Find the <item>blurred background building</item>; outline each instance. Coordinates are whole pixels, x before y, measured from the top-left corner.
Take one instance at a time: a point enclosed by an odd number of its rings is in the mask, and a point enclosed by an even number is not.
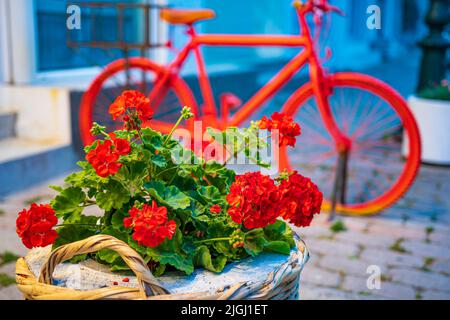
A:
[[[0,0],[0,196],[13,192],[73,169],[80,150],[77,116],[80,97],[92,80],[106,64],[122,56],[122,51],[82,48],[71,48],[67,46],[67,2],[63,0]],[[346,17],[332,16],[329,24],[325,23],[320,39],[323,49],[327,46],[333,48],[333,56],[326,64],[330,70],[352,70],[370,73],[389,83],[406,97],[415,90],[420,54],[416,43],[426,34],[426,27],[423,22],[429,3],[421,0],[335,0],[331,3],[338,6],[346,13]],[[211,33],[267,33],[294,34],[299,31],[296,14],[291,5],[291,0],[251,0],[239,1],[205,0],[106,0],[102,2],[140,2],[186,8],[210,8],[216,10],[217,18],[197,24],[198,32]],[[293,49],[275,48],[205,48],[204,53],[216,94],[230,91],[243,98],[256,91],[258,83],[272,74],[297,51]],[[71,31],[71,36],[81,41],[90,35],[94,24],[97,39],[112,40],[117,37],[116,13],[112,8],[96,12],[96,20],[90,19],[90,12],[81,11],[81,29]],[[178,48],[186,41],[183,27],[165,25],[156,12],[150,16],[153,42],[164,43],[169,40]],[[141,40],[144,21],[140,13],[129,9],[125,15],[126,40],[132,42]],[[371,14],[366,11],[371,4],[381,8],[381,29],[370,30],[365,23]],[[165,48],[149,50],[144,54],[162,64],[170,58],[172,53]],[[192,65],[188,65],[183,72],[189,84],[196,88]],[[285,91],[290,92],[301,83],[304,74],[300,74]],[[87,0],[79,0],[73,2],[82,3]],[[248,85],[242,87],[242,80]],[[132,55],[142,54],[136,51]]]

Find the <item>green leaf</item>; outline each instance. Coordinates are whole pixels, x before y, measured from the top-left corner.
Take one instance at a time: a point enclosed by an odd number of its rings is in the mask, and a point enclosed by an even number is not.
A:
[[[264,228],[264,232],[267,239],[271,241],[282,241],[287,242],[290,246],[291,248],[295,246],[295,242],[293,238],[293,232],[291,228],[283,221],[282,220],[278,220],[273,224],[269,225]]]
[[[102,234],[110,235],[122,241],[127,242],[128,242],[129,238],[129,235],[126,229],[123,231],[119,231],[111,226],[101,231]]]
[[[82,212],[84,207],[80,206],[86,201],[86,195],[81,188],[77,187],[70,187],[65,189],[51,201],[51,207],[55,210],[57,217],[64,218],[64,222],[75,222],[79,221]]]
[[[259,254],[264,251],[264,248],[267,243],[267,241],[264,236],[264,232],[263,229],[257,228],[259,229],[254,229],[246,233],[244,237],[244,248],[249,255],[254,256],[258,255]]]
[[[130,269],[117,252],[109,249],[104,249],[97,252],[96,257],[101,262],[106,263],[110,265],[110,271],[121,271],[130,270]],[[114,237],[127,243],[129,239],[129,236],[127,232],[122,232],[117,230],[112,227],[109,227],[102,231],[102,234],[110,235]]]
[[[97,175],[95,171],[89,163],[84,161],[85,162],[78,162],[78,165],[84,170],[70,174],[69,176],[65,178],[65,182],[70,185],[74,187],[93,189],[99,189],[109,181],[109,178],[103,178]]]
[[[183,209],[187,208],[190,204],[190,200],[188,196],[182,192],[175,186],[166,186],[160,181],[154,180],[147,183],[143,186],[148,190],[149,194],[159,202],[164,205],[171,207],[173,209]]]
[[[143,181],[148,175],[148,165],[146,162],[142,161],[130,160],[132,161],[128,161],[126,165],[122,166],[120,173],[122,173],[124,177],[123,180],[125,185],[129,191],[132,197],[133,196],[140,191],[143,185]]]
[[[115,180],[110,180],[106,186],[105,190],[96,194],[96,201],[98,206],[106,211],[109,211],[114,208],[119,209],[130,200],[130,195],[128,190],[123,187],[121,183]]]
[[[53,245],[53,249],[66,244],[85,239],[96,234],[98,227],[95,225],[99,218],[91,216],[82,216],[79,222],[83,224],[92,224],[92,226],[82,225],[72,225],[68,224],[58,228],[57,230],[58,236],[55,241]]]
[[[144,147],[154,152],[155,150],[159,150],[162,148],[163,142],[163,137],[161,133],[152,129],[147,127],[148,128],[143,128],[141,131],[141,135],[143,143],[144,143]]]
[[[218,188],[214,186],[199,186],[197,190],[204,204],[213,203],[215,204],[222,201],[223,203],[224,198]]]
[[[204,173],[206,177],[209,182],[220,190],[222,194],[228,194],[229,188],[234,181],[235,177],[235,172],[214,161],[208,161],[205,166]]]
[[[194,271],[194,267],[192,259],[182,250],[183,238],[181,231],[177,230],[171,241],[166,239],[164,243],[159,246],[155,248],[145,248],[146,255],[150,256],[152,260],[159,262],[161,264],[167,264],[171,265],[177,269],[184,272],[189,275]],[[134,244],[133,247],[140,247],[133,240]],[[142,251],[142,247],[137,250]]]
[[[110,270],[114,272],[115,271],[127,271],[131,270],[127,264],[124,261],[121,257],[118,257],[113,263]]]
[[[158,167],[162,168],[166,166],[167,165],[167,161],[166,161],[165,157],[160,154],[156,155],[153,155],[151,158],[151,162]]]
[[[123,210],[118,210],[113,213],[111,219],[111,223],[112,227],[120,232],[126,232],[126,228],[124,227],[123,222],[124,218],[128,217],[129,215],[127,211],[122,209]]]
[[[159,277],[160,276],[165,272],[166,266],[165,264],[159,264],[152,270],[152,274],[156,277]]]
[[[277,224],[269,230],[273,232],[272,239],[282,239],[280,240],[272,240],[266,235],[265,230],[261,229],[254,229],[246,233],[244,237],[244,248],[249,255],[255,256],[263,252],[272,252],[289,255],[291,246],[289,240],[286,236],[285,225],[283,228],[282,224]],[[292,240],[292,234],[290,239]]]
[[[266,243],[264,247],[264,251],[269,252],[279,253],[282,254],[289,255],[291,249],[289,243],[288,243],[284,241],[271,241],[267,243]]]
[[[97,254],[97,257],[104,262],[108,263],[109,264],[113,264],[116,259],[119,258],[120,258],[120,256],[117,252],[110,249],[102,249],[104,250],[100,250]]]
[[[213,259],[209,250],[207,246],[203,245],[197,248],[194,254],[193,262],[196,267],[202,267],[210,271],[218,273],[222,271],[227,261],[226,257],[221,255],[214,259]]]
[[[62,192],[64,189],[64,188],[60,186],[51,185],[48,187],[58,192]]]

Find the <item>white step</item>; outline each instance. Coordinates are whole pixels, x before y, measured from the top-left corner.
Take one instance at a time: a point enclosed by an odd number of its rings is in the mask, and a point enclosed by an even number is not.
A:
[[[54,143],[39,143],[20,138],[9,138],[0,140],[0,164],[7,162],[32,156],[66,146],[65,144],[53,142]]]

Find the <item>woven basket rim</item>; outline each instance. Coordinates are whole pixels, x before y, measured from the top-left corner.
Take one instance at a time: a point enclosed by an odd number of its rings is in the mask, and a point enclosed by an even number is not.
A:
[[[139,299],[162,300],[190,300],[257,299],[297,298],[300,273],[309,259],[309,252],[305,243],[296,234],[294,238],[297,249],[292,253],[287,261],[271,271],[265,280],[254,280],[238,283],[218,289],[215,293],[205,292],[198,292],[178,294],[172,294],[164,288],[152,274],[139,254],[122,241],[108,235],[97,235],[79,241],[62,246],[52,251],[42,267],[39,278],[34,275],[24,258],[19,258],[16,264],[16,278],[17,286],[27,300],[71,300],[123,299],[130,300]],[[98,251],[106,248],[117,251],[135,274],[138,280],[139,288],[134,288],[119,286],[114,286],[90,290],[79,290],[52,285],[52,274],[55,267],[59,264],[78,254]]]

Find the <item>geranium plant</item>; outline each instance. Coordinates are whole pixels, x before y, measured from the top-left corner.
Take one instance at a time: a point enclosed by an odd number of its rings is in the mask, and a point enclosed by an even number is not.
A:
[[[141,124],[151,119],[153,113],[148,98],[136,91],[125,91],[109,108],[112,118],[124,120],[124,128],[107,134],[106,128],[94,123],[92,133],[99,138],[91,145],[85,148],[86,160],[78,163],[81,169],[65,178],[65,187],[51,187],[59,193],[49,204],[41,205],[34,204],[20,212],[17,221],[17,232],[26,247],[42,247],[52,244],[53,248],[97,234],[108,234],[126,242],[142,256],[154,274],[159,275],[172,268],[190,275],[197,266],[215,272],[220,272],[227,263],[265,252],[273,252],[288,255],[295,244],[292,230],[283,219],[301,227],[309,226],[314,214],[319,214],[322,201],[322,194],[311,180],[295,172],[282,174],[275,180],[258,172],[237,175],[222,163],[198,157],[192,151],[185,149],[171,136],[180,122],[193,116],[188,107],[183,108],[180,118],[171,133],[163,134]],[[295,139],[300,133],[300,128],[290,117],[276,113],[271,119],[264,118],[243,131],[243,135],[255,134],[260,129],[278,129],[280,133],[279,145],[295,146]],[[89,256],[99,262],[109,264],[112,270],[128,270],[127,266],[116,252],[109,250],[103,250]],[[86,215],[85,209],[91,206],[98,207],[102,215]],[[180,163],[174,157],[180,150],[184,151],[187,162]],[[234,144],[230,154],[237,152],[240,147]],[[88,258],[84,255],[75,257],[74,262]]]
[[[450,82],[445,79],[440,82],[440,83],[433,86],[431,86],[422,90],[417,93],[418,97],[424,99],[436,100],[445,101],[450,101]]]

